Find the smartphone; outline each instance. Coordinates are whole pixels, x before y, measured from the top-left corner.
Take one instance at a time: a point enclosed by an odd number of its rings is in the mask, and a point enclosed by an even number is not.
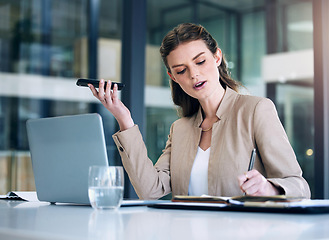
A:
[[[79,86],[88,87],[88,84],[92,84],[95,88],[99,88],[99,80],[95,79],[85,79],[81,78],[77,80],[76,85]],[[117,83],[118,89],[118,90],[122,90],[123,89],[125,85],[121,83],[113,82],[111,82],[111,89],[113,89],[115,83],[116,85]],[[105,81],[104,87],[105,89],[107,85],[107,81]]]

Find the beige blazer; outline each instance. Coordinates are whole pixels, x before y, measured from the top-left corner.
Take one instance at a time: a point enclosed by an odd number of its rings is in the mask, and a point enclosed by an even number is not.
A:
[[[213,125],[208,172],[208,194],[220,196],[236,196],[242,194],[238,184],[237,176],[247,172],[252,148],[257,148],[257,154],[254,168],[264,175],[274,185],[282,187],[286,195],[310,198],[309,186],[302,176],[302,171],[282,125],[279,119],[274,105],[269,99],[239,94],[228,88],[217,111],[217,115],[220,120]],[[137,125],[129,129],[115,134],[113,138],[117,146],[127,173],[136,192],[141,199],[157,199],[171,192],[175,195],[188,195],[188,190],[191,170],[196,154],[201,135],[202,114],[200,109],[195,116],[188,118],[181,118],[172,124],[165,149],[155,165],[148,158],[146,148]]]

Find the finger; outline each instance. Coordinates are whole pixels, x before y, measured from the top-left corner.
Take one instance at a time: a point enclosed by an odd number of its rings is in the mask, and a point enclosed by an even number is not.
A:
[[[255,177],[259,175],[261,175],[257,170],[253,169],[254,170],[251,170],[245,173],[245,174],[248,179]]]
[[[260,186],[259,185],[255,179],[256,178],[250,178],[252,179],[248,179],[241,187],[242,191],[246,193],[247,195],[251,195],[255,194],[258,190]]]
[[[92,84],[88,84],[88,86],[92,93],[97,99],[98,97],[98,92]]]
[[[263,184],[265,183],[258,182],[258,183],[252,186],[247,190],[249,196],[250,195],[258,196],[265,195],[272,195],[267,193],[269,192],[266,191],[266,185]]]
[[[264,195],[264,194],[266,191],[266,187],[268,183],[267,179],[262,175],[259,173],[256,174],[256,175],[251,178],[250,178],[244,183],[242,187],[248,195]]]
[[[118,85],[116,84],[114,84],[112,96],[113,101],[117,101],[118,99]]]
[[[246,181],[247,181],[248,177],[247,179],[246,174],[242,174],[244,175],[240,175],[237,177],[238,179],[239,186],[241,187],[242,184]]]
[[[104,83],[105,85],[104,79],[101,79],[99,83],[99,90],[98,94],[99,92],[98,96],[99,94],[99,98],[102,102],[104,99]]]
[[[250,171],[245,173],[241,176],[241,180],[246,180],[240,185],[241,190],[248,194],[251,194],[258,190],[256,189],[259,184],[260,180],[262,176],[258,171],[250,173]],[[244,179],[243,177],[244,175]]]
[[[259,188],[256,186],[254,185],[250,187],[245,190],[246,195],[260,195],[258,194]]]
[[[111,99],[111,88],[112,82],[109,80],[108,79],[105,91],[105,95],[108,101],[109,100]]]
[[[243,183],[240,188],[241,188],[241,190],[247,194],[248,194],[249,191],[247,190],[249,190],[252,185],[253,187],[253,182],[252,184],[251,180],[248,179],[248,180]]]
[[[252,171],[245,172],[243,175],[239,175],[238,177],[238,181],[240,186],[246,182],[247,180],[252,178],[258,175],[260,173],[256,170],[252,170]]]

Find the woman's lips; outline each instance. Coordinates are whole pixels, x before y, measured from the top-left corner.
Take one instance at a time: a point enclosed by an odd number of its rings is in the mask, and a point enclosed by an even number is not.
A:
[[[197,90],[201,89],[206,85],[206,81],[201,81],[197,82],[194,86],[194,89],[198,89]]]

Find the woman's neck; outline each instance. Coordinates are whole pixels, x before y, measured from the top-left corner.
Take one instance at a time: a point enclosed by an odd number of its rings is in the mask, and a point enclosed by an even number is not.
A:
[[[209,119],[215,118],[216,117],[216,113],[218,109],[223,97],[225,93],[225,89],[220,85],[214,93],[206,99],[205,99],[199,102],[202,108],[204,116],[203,115],[204,119],[208,118]]]

